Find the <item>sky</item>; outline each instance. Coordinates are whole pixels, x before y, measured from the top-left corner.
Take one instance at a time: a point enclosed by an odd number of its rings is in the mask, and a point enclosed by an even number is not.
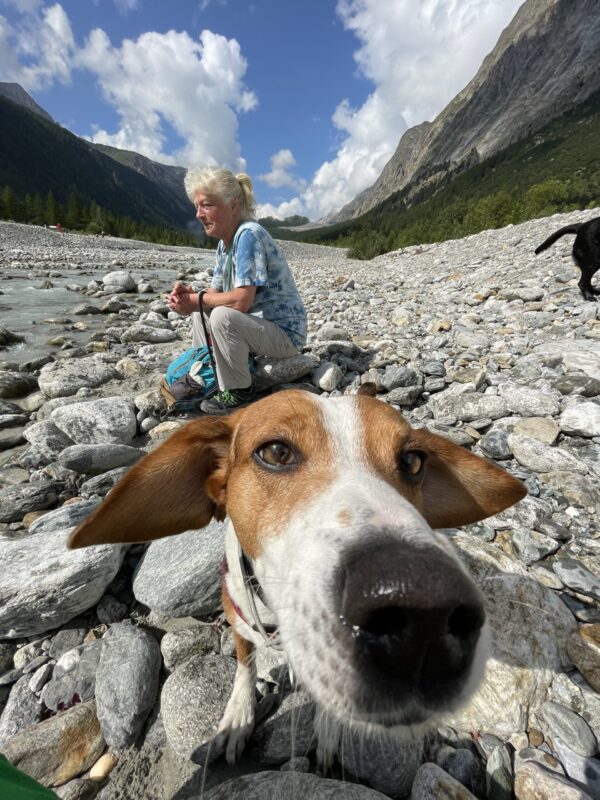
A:
[[[434,118],[474,75],[523,0],[183,0],[0,0],[0,81],[18,82],[57,122],[83,138],[138,152],[159,162],[188,167],[215,164],[251,174],[260,216],[304,215],[315,221],[337,210],[375,182],[407,128]]]

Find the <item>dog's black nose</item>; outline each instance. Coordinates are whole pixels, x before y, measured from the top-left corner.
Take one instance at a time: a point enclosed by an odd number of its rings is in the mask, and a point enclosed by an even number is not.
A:
[[[446,704],[459,694],[469,674],[485,615],[481,597],[475,586],[451,557],[438,548],[386,539],[383,543],[353,549],[347,553],[339,571],[340,611],[342,621],[352,638],[357,666],[367,680],[381,683],[382,695],[416,699],[429,708]]]

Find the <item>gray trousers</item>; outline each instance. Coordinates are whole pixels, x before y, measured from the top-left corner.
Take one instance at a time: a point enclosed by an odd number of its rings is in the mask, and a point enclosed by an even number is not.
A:
[[[299,352],[284,331],[276,324],[250,314],[244,313],[225,306],[220,306],[213,309],[206,323],[211,336],[219,386],[220,390],[248,388],[251,384],[251,376],[248,366],[248,354],[281,358],[290,357]],[[192,345],[196,347],[206,344],[199,311],[191,314],[192,324]]]

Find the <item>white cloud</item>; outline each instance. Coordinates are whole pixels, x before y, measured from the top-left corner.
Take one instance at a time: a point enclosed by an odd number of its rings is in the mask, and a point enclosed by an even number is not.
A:
[[[120,129],[114,133],[98,129],[91,138],[95,141],[140,152],[156,160],[186,165],[203,164],[222,164],[234,168],[244,168],[237,141],[237,112],[249,111],[257,105],[256,96],[244,86],[243,79],[247,66],[237,41],[205,30],[196,41],[184,32],[144,33],[136,40],[124,40],[120,47],[113,46],[103,29],[92,30],[84,48],[78,53],[77,64],[96,74],[103,94],[120,116]],[[170,125],[185,143],[175,152],[165,153],[166,125]]]
[[[266,217],[274,217],[280,219],[284,219],[291,216],[298,215],[305,215],[306,211],[303,202],[297,197],[289,201],[284,202],[276,206],[270,203],[257,205],[256,216],[258,219]]]
[[[24,14],[31,13],[35,11],[43,5],[44,0],[0,0],[0,5],[10,6],[14,7],[20,12]]]
[[[138,151],[157,160],[181,164],[220,163],[235,169],[245,168],[238,141],[238,115],[256,108],[258,98],[243,84],[247,66],[237,41],[205,30],[197,40],[185,32],[148,33],[113,44],[104,30],[93,30],[81,50],[76,46],[68,17],[60,4],[47,5],[41,0],[0,0],[0,6],[16,8],[22,17],[12,26],[0,15],[0,70],[3,80],[17,81],[31,91],[59,82],[68,83],[73,69],[86,69],[95,76],[106,100],[116,111],[120,121],[115,130],[94,129],[92,140]],[[359,44],[355,56],[358,71],[374,84],[370,95],[358,108],[342,98],[331,118],[338,141],[336,155],[321,165],[307,185],[298,178],[298,169],[291,151],[283,148],[271,157],[271,171],[259,177],[272,187],[292,189],[297,196],[279,205],[264,206],[274,217],[300,213],[318,219],[341,207],[375,181],[395,149],[406,127],[434,117],[475,74],[484,56],[493,48],[501,30],[510,20],[523,0],[346,0],[338,0],[337,12],[347,30],[356,35]],[[110,0],[123,11],[139,7],[139,0]],[[171,131],[182,141],[175,153],[168,142]],[[225,4],[225,0],[197,0],[197,7],[204,10],[211,1]]]
[[[130,11],[136,10],[139,6],[139,0],[114,0],[114,3],[117,9],[122,13],[126,13]]]
[[[206,10],[209,6],[213,0],[199,0],[198,5],[200,11],[202,12]],[[228,3],[227,0],[215,0],[217,4],[223,7],[227,6]],[[248,10],[254,10],[251,3]]]
[[[306,182],[294,175],[291,170],[296,166],[296,161],[290,149],[281,149],[270,158],[271,164],[271,172],[257,176],[261,180],[272,188],[289,187],[297,191],[300,191],[306,188]]]
[[[0,14],[0,71],[3,81],[12,82],[19,82],[19,78],[22,72],[22,68],[18,60],[16,52],[13,44],[15,33],[5,17]]]
[[[31,90],[38,89],[56,82],[69,83],[71,76],[71,67],[75,46],[74,39],[69,20],[61,5],[57,4],[37,10],[38,3],[30,2],[14,2],[13,4],[25,15],[19,27],[11,27],[4,17],[0,17],[0,70],[5,79],[19,83],[25,88]]]
[[[345,26],[356,34],[362,44],[355,54],[355,59],[362,73],[375,82],[378,91],[385,91],[389,100],[395,95],[408,125],[412,126],[435,116],[457,92],[465,86],[474,75],[486,54],[494,47],[502,28],[510,22],[523,0],[437,0],[422,0],[417,4],[408,0],[338,0],[337,10]]]
[[[404,130],[427,119],[431,120],[474,76],[486,54],[492,50],[502,30],[510,21],[523,0],[420,0],[419,4],[411,0],[338,0],[337,11],[346,28],[355,33],[361,44],[354,55],[359,71],[374,83],[374,90],[360,108],[352,108],[348,100],[341,100],[331,120],[343,136],[336,155],[318,169],[306,191],[298,198],[311,219],[320,218],[341,207],[374,182],[393,153]]]
[[[91,31],[82,49],[76,46],[68,17],[60,3],[43,6],[42,0],[0,0],[20,11],[20,18],[12,25],[0,15],[0,73],[2,80],[15,81],[30,91],[48,86],[55,82],[69,83],[73,69],[86,69],[95,75],[103,95],[120,117],[117,130],[93,129],[92,140],[135,151],[160,161],[185,165],[222,164],[238,170],[246,168],[237,139],[237,115],[257,107],[257,97],[243,84],[247,65],[237,41],[205,30],[195,40],[186,32],[145,32],[135,40],[127,39],[115,46],[101,28]],[[139,0],[112,0],[122,12],[138,8]],[[171,132],[182,142],[178,150],[167,144]]]

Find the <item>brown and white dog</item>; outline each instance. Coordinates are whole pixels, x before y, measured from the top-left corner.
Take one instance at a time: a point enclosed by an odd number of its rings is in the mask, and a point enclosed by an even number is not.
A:
[[[95,511],[71,534],[70,547],[155,539],[208,525],[212,517],[230,520],[226,541],[227,568],[223,580],[223,605],[235,637],[238,665],[232,693],[216,736],[230,762],[240,754],[254,725],[256,672],[253,655],[255,647],[264,644],[273,622],[298,681],[333,718],[379,726],[412,728],[463,703],[478,685],[486,658],[486,626],[483,599],[456,557],[446,536],[431,529],[464,525],[492,515],[520,500],[526,492],[522,483],[492,464],[424,429],[414,429],[389,405],[367,396],[323,399],[301,391],[285,391],[266,398],[225,418],[207,417],[189,423],[131,469]],[[250,570],[262,588],[258,596],[245,590]],[[332,744],[320,742],[321,755],[327,760]]]

